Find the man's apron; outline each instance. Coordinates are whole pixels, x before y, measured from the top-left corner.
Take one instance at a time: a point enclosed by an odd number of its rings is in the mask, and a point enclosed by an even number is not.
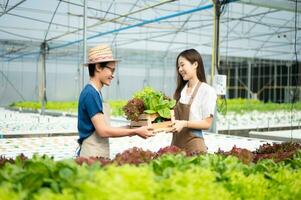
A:
[[[192,133],[192,129],[186,128],[186,127],[181,130],[181,131],[177,133],[173,133],[172,144],[186,151],[187,154],[200,153],[205,153],[207,152],[207,148],[205,144],[204,139],[196,136]],[[191,105],[198,90],[201,84],[199,81],[195,88],[188,104],[184,104],[179,101],[177,103],[175,107],[174,106],[175,115],[175,119],[178,120],[189,120],[189,116]]]
[[[84,157],[91,157],[89,156],[98,157],[104,157],[109,158],[109,138],[100,137],[96,132],[93,132],[89,137],[85,139],[81,145],[80,150],[79,156]],[[105,120],[108,125],[110,124],[110,120],[109,115],[110,111],[109,104],[107,103],[103,103],[103,111]]]

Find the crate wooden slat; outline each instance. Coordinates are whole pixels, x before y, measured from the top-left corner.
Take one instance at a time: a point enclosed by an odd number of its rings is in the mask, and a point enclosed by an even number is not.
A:
[[[174,111],[172,110],[170,110],[171,114],[171,120],[162,122],[154,123],[153,121],[160,116],[156,113],[157,114],[141,114],[139,117],[139,121],[131,121],[130,126],[133,127],[149,126],[153,128],[155,132],[165,131],[169,131],[170,130],[170,126],[174,120]]]

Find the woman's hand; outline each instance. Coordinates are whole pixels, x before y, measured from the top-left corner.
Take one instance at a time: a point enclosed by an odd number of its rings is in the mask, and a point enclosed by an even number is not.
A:
[[[183,128],[187,127],[187,121],[185,120],[175,120],[175,121],[172,125],[172,127],[171,132],[175,133],[176,132],[180,132]]]
[[[135,133],[139,136],[145,139],[149,137],[154,136],[155,134],[153,131],[153,129],[147,126],[143,126],[135,129]]]

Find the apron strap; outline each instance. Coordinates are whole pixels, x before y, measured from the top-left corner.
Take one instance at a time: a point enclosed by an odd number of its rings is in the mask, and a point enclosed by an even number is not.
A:
[[[196,86],[191,97],[189,102],[188,105],[191,105],[196,94],[201,84],[201,82],[199,81]]]

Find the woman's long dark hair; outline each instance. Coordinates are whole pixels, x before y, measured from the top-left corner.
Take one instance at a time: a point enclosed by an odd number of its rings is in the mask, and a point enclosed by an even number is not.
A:
[[[198,64],[196,74],[197,72],[197,79],[198,77],[199,81],[204,82],[206,83],[206,79],[205,74],[204,67],[201,55],[194,49],[187,49],[189,50],[185,50],[178,55],[177,58],[176,62],[177,80],[177,87],[174,94],[174,99],[177,101],[179,101],[181,93],[182,90],[187,82],[188,81],[183,80],[183,79],[178,70],[178,61],[180,56],[185,58],[186,59],[192,64],[195,62],[199,63]]]

